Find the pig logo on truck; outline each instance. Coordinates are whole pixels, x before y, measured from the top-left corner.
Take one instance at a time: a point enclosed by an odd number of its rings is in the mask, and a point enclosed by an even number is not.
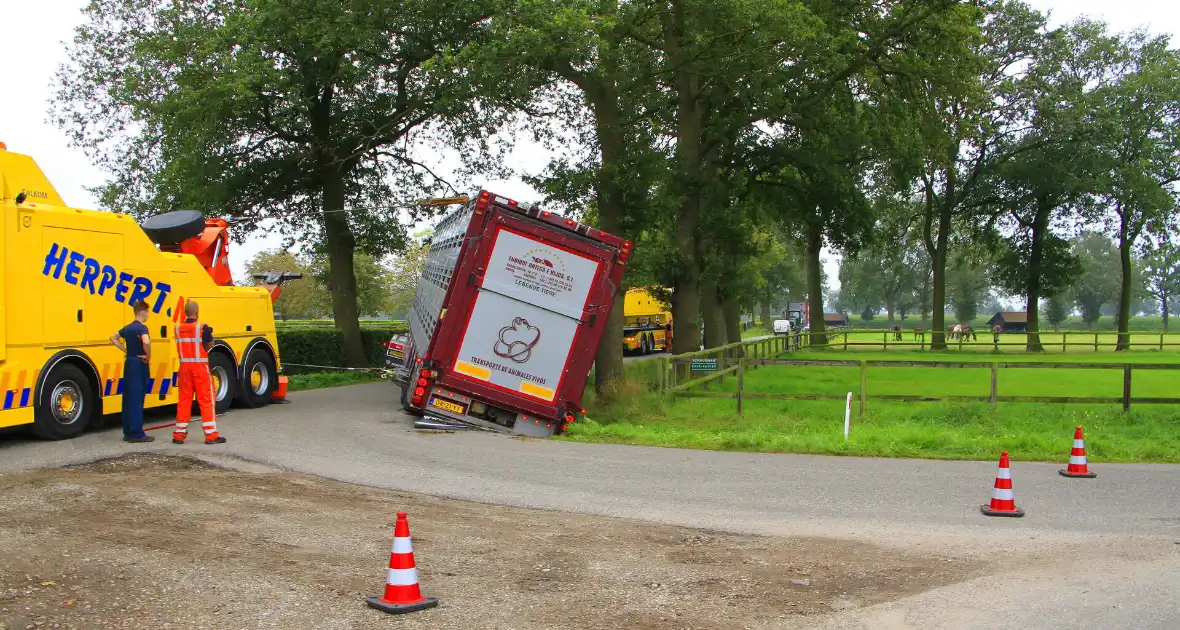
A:
[[[529,324],[526,319],[518,317],[513,320],[511,325],[500,328],[499,337],[492,351],[499,357],[511,360],[519,364],[526,363],[531,357],[531,351],[540,339],[540,329]]]

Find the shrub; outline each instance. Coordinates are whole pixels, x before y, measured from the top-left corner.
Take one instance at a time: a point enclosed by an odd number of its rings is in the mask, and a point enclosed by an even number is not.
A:
[[[283,327],[277,329],[280,358],[284,374],[302,374],[314,372],[332,371],[312,368],[288,367],[288,363],[295,364],[341,367],[346,367],[341,333],[331,327],[311,327],[289,328]],[[362,338],[369,367],[383,367],[385,349],[382,344],[388,341],[393,334],[406,332],[406,325],[396,325],[380,327],[366,327],[361,330]]]

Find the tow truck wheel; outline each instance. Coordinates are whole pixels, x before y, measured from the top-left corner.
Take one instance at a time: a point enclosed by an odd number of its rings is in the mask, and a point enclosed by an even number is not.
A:
[[[70,439],[82,433],[89,424],[97,407],[97,401],[87,379],[79,368],[71,364],[63,362],[58,364],[46,378],[41,389],[41,395],[35,406],[33,432],[43,439],[57,440]]]
[[[223,352],[216,352],[209,355],[209,360],[211,383],[215,405],[215,413],[219,415],[228,412],[232,404],[237,389],[236,385],[235,370],[232,360]]]
[[[238,399],[245,408],[258,408],[268,404],[277,383],[277,371],[274,361],[266,351],[256,348],[246,359],[242,366],[242,377],[239,390]]]

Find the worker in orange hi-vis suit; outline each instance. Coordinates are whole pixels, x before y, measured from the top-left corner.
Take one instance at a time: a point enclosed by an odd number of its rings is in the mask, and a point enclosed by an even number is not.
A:
[[[188,426],[192,411],[192,400],[195,393],[200,409],[205,444],[216,444],[225,443],[226,439],[218,434],[216,426],[212,381],[209,369],[208,353],[213,341],[211,327],[201,324],[198,319],[199,307],[196,302],[190,301],[185,304],[185,321],[176,326],[175,333],[179,363],[177,418],[172,440],[174,444],[183,444],[188,432]]]

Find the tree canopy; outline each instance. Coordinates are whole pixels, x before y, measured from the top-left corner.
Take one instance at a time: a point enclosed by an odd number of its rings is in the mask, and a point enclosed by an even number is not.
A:
[[[431,211],[415,201],[512,171],[506,157],[526,139],[549,157],[540,172],[515,173],[539,190],[542,203],[632,241],[635,249],[594,362],[601,396],[622,377],[623,296],[627,286],[652,286],[672,301],[675,352],[696,350],[702,325],[708,347],[737,339],[741,311],[772,319],[787,301],[809,300],[815,342],[821,342],[826,288],[821,251],[841,255],[839,306],[868,317],[929,316],[932,348],[945,346],[946,310],[967,321],[1003,297],[1023,299],[1029,316],[1029,350],[1037,350],[1041,303],[1055,326],[1073,304],[1091,319],[1117,304],[1120,331],[1127,332],[1133,304],[1149,292],[1165,314],[1177,295],[1168,235],[1177,227],[1176,181],[1180,179],[1180,58],[1164,36],[1112,32],[1100,21],[1083,19],[1058,27],[1020,0],[851,0],[839,2],[766,2],[762,0],[410,0],[396,3],[251,0],[93,0],[61,70],[53,116],[112,176],[99,191],[104,208],[143,215],[186,207],[240,219],[247,230],[268,222],[315,254],[298,260],[324,288],[351,362],[364,362],[357,319],[375,308],[402,311],[411,298],[425,247],[407,232]],[[459,182],[437,169],[442,148],[462,154]],[[294,286],[284,309],[315,310]],[[376,263],[395,253],[392,272]]]

